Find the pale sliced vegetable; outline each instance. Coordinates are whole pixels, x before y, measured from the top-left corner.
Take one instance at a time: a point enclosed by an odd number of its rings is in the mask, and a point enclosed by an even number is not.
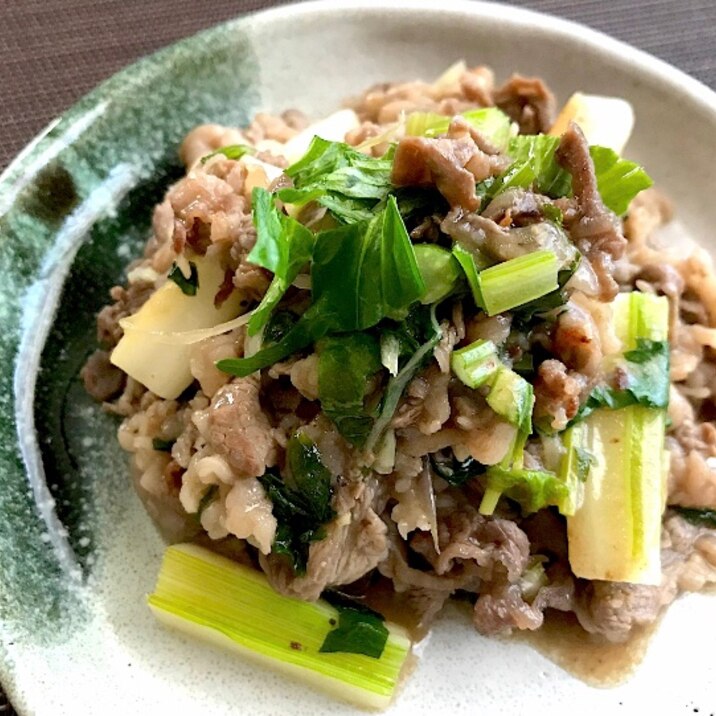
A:
[[[630,103],[620,98],[583,94],[577,91],[565,104],[549,133],[554,136],[559,136],[565,132],[571,120],[580,126],[589,144],[607,147],[621,154],[631,135],[634,124],[634,112]]]
[[[244,184],[244,190],[249,196],[255,187],[259,187],[267,190],[271,183],[283,174],[283,169],[280,168],[256,158],[248,154],[244,154],[239,161],[246,167],[247,175]]]
[[[388,706],[398,685],[411,648],[411,643],[403,628],[387,623],[388,638],[380,658],[354,653],[320,651],[329,632],[333,631],[340,618],[340,612],[325,601],[307,602],[282,596],[274,591],[263,574],[195,545],[184,544],[170,547],[166,550],[155,591],[148,599],[149,606],[160,621],[185,633],[223,647],[306,682],[365,708],[381,709]]]
[[[288,159],[289,163],[294,163],[304,156],[309,147],[315,135],[329,141],[343,142],[347,133],[359,127],[360,122],[355,112],[350,109],[343,109],[311,125],[287,141],[282,148],[283,155]]]
[[[169,334],[177,334],[204,329],[213,329],[217,326],[237,317],[241,310],[242,295],[235,289],[218,308],[214,304],[214,299],[224,280],[225,272],[218,258],[214,256],[196,256],[191,259],[198,271],[198,288],[194,296],[185,295],[175,283],[168,280],[154,292],[136,314],[123,323],[124,335],[111,355],[111,362],[160,397],[166,399],[175,399],[190,385],[193,379],[190,369],[191,344],[168,345]]]
[[[440,90],[449,89],[458,84],[461,77],[467,70],[467,66],[465,60],[460,60],[450,65],[433,83],[433,88]]]
[[[467,346],[451,353],[451,370],[464,384],[473,389],[478,388],[493,379],[497,371],[502,365],[495,345],[492,341],[480,339]]]
[[[634,405],[619,410],[598,409],[585,420],[585,446],[592,458],[582,505],[568,521],[569,560],[573,572],[581,578],[659,585],[661,578],[660,543],[662,515],[664,508],[664,442],[666,410]],[[614,303],[614,323],[617,334],[627,351],[635,350],[638,340],[664,341],[668,332],[668,303],[666,298],[634,292],[619,295]]]

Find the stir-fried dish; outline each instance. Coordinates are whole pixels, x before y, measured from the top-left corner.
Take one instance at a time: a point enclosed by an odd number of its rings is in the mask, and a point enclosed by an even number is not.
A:
[[[137,490],[170,541],[194,543],[169,549],[151,606],[168,621],[222,634],[221,639],[341,686],[362,703],[384,706],[392,693],[416,633],[424,632],[452,595],[471,601],[474,627],[486,636],[541,628],[547,609],[573,613],[585,631],[609,641],[626,640],[636,627],[653,622],[677,595],[716,582],[716,281],[708,254],[684,239],[669,244],[657,230],[671,219],[671,208],[643,168],[621,156],[634,120],[625,100],[576,94],[557,114],[554,96],[541,80],[516,75],[498,87],[489,68],[456,64],[434,83],[379,84],[315,125],[294,109],[276,117],[260,113],[245,130],[206,124],[191,131],[180,148],[187,171],[156,208],[147,247],[97,318],[100,344],[82,372],[88,391],[122,419],[118,441],[130,453]]]

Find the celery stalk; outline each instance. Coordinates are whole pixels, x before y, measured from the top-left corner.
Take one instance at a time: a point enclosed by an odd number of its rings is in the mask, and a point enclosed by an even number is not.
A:
[[[166,550],[155,591],[148,599],[149,606],[160,621],[187,633],[251,658],[363,707],[383,709],[389,705],[411,649],[411,642],[402,628],[388,623],[389,635],[385,648],[379,658],[352,653],[319,651],[328,633],[332,631],[339,618],[339,611],[323,600],[312,603],[281,596],[273,590],[263,574],[195,545],[185,544],[170,547]]]
[[[584,578],[650,584],[659,584],[661,577],[660,550],[661,521],[664,505],[664,450],[665,410],[636,405],[616,410],[598,409],[584,422],[586,448],[594,457],[581,506],[568,521],[569,562],[575,574]],[[668,332],[668,301],[664,298],[634,292],[619,295],[614,303],[614,327],[626,351],[635,349],[638,339],[665,340]]]
[[[478,388],[492,379],[497,371],[502,366],[495,345],[492,341],[479,339],[467,346],[451,353],[451,367],[453,372],[464,384],[473,389]]]
[[[480,291],[486,313],[492,316],[514,308],[552,292],[558,288],[558,278],[559,262],[555,254],[548,250],[540,250],[501,263],[481,271],[478,276]]]

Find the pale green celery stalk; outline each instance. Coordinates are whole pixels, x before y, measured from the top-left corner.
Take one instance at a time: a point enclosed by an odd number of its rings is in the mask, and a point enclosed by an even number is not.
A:
[[[559,262],[555,254],[548,250],[540,250],[501,263],[481,271],[478,275],[480,291],[486,313],[491,316],[510,310],[552,292],[558,288],[558,278]]]
[[[273,591],[263,574],[195,545],[184,544],[170,547],[166,550],[155,591],[148,599],[149,606],[159,620],[192,636],[198,637],[241,654],[364,707],[381,709],[388,706],[397,687],[412,644],[402,628],[388,623],[389,637],[380,659],[352,653],[319,653],[321,645],[338,620],[339,611],[324,601],[306,602],[282,596]]]
[[[584,500],[584,485],[590,475],[592,456],[587,447],[587,425],[583,422],[572,426],[563,433],[562,440],[565,451],[559,467],[559,476],[569,489],[569,496],[560,508],[560,512],[566,516],[573,516]]]
[[[461,275],[461,271],[459,263],[450,251],[434,244],[419,244],[414,246],[415,257],[421,276],[426,287],[425,293],[420,300],[422,304],[427,305],[439,302],[453,292]]]
[[[467,386],[473,389],[477,388],[490,381],[494,376],[501,364],[495,344],[491,341],[479,339],[467,346],[451,353],[451,364],[452,372]]]
[[[664,439],[666,410],[636,405],[617,410],[598,409],[585,422],[586,448],[594,457],[585,489],[583,503],[568,520],[569,561],[574,574],[583,578],[657,585],[661,579],[660,540],[665,491]],[[635,349],[639,338],[654,341],[666,340],[668,332],[668,303],[667,298],[633,292],[619,295],[613,305],[615,330],[626,351]]]
[[[498,150],[505,151],[513,134],[513,124],[510,118],[502,111],[494,107],[489,107],[465,111],[461,114],[468,123],[493,143]],[[430,112],[413,112],[406,117],[405,132],[406,136],[417,136],[434,137],[446,133],[453,117]]]

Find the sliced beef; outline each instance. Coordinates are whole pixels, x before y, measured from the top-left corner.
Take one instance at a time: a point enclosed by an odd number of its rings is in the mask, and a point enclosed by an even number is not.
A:
[[[556,105],[554,95],[540,79],[525,77],[515,73],[507,82],[493,92],[493,100],[495,104],[519,124],[521,134],[535,134],[548,132],[554,122]]]
[[[264,474],[266,467],[274,464],[276,458],[275,451],[275,441],[271,426],[259,403],[259,382],[255,377],[237,378],[217,391],[212,401],[208,419],[209,443],[214,450],[228,459],[238,477],[258,477]]]
[[[662,533],[662,565],[663,577],[660,585],[656,586],[595,581],[581,583],[575,611],[582,626],[589,632],[599,634],[611,641],[624,641],[635,627],[652,623],[657,619],[663,608],[672,602],[683,591],[697,591],[716,582],[716,530],[693,525],[672,512],[666,516]]]
[[[90,357],[82,369],[80,375],[87,391],[94,399],[102,402],[110,400],[121,393],[125,385],[126,375],[110,362],[110,355],[107,351],[96,350]]]
[[[122,327],[118,324],[120,320],[137,312],[155,290],[154,284],[147,282],[134,282],[126,288],[119,286],[114,286],[110,291],[110,296],[114,303],[104,307],[97,316],[97,336],[99,343],[110,349],[115,347],[123,335]]]
[[[614,262],[623,256],[627,245],[619,221],[615,215],[605,207],[599,193],[593,163],[589,153],[589,146],[582,132],[576,124],[570,123],[569,127],[562,137],[555,155],[558,162],[572,177],[572,185],[576,206],[576,212],[565,215],[565,222],[576,245],[589,260],[598,279],[601,299],[607,301],[612,300],[618,291],[618,286],[613,277]]]
[[[540,364],[534,386],[535,403],[534,416],[537,421],[547,421],[554,430],[563,430],[579,409],[584,381],[569,373],[565,365],[558,360],[550,359]]]
[[[315,601],[325,588],[353,583],[372,570],[388,556],[387,526],[376,512],[381,511],[384,500],[376,480],[365,479],[356,482],[340,481],[333,503],[337,516],[326,528],[326,538],[311,544],[305,576],[296,576],[290,563],[282,556],[273,554],[260,557],[260,564],[275,589],[284,594],[306,600]]]
[[[552,352],[569,368],[588,376],[594,376],[599,370],[603,356],[600,334],[594,319],[589,311],[577,304],[573,299],[566,304],[566,309],[560,313],[557,319],[552,339]]]
[[[459,116],[452,121],[446,136],[437,138],[405,137],[397,144],[391,178],[393,183],[398,186],[436,186],[451,206],[461,206],[471,210],[478,209],[480,202],[475,189],[475,183],[502,172],[509,163],[509,159],[496,153],[495,149]]]

